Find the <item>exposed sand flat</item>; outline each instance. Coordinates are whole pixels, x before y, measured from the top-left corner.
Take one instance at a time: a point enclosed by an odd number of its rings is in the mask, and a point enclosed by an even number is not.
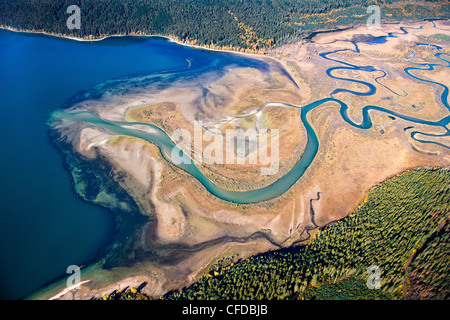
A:
[[[450,161],[450,149],[431,143],[421,143],[411,138],[411,130],[433,134],[443,134],[444,128],[416,123],[376,110],[369,111],[374,126],[367,130],[359,129],[343,120],[337,102],[327,102],[309,112],[307,117],[319,140],[319,150],[314,160],[305,173],[289,191],[277,198],[256,204],[237,205],[212,196],[196,179],[162,159],[156,147],[141,139],[113,137],[94,128],[66,131],[77,136],[79,152],[93,156],[92,149],[109,161],[117,172],[123,172],[127,177],[120,182],[138,204],[144,214],[153,217],[136,235],[125,266],[103,271],[98,268],[88,274],[92,281],[81,286],[82,298],[99,297],[116,289],[148,282],[143,292],[155,297],[195,281],[210,264],[224,256],[242,257],[308,240],[310,230],[342,218],[360,205],[366,193],[376,184],[404,170],[422,166],[447,166]],[[431,121],[438,121],[450,113],[440,100],[443,87],[409,77],[403,69],[418,66],[411,62],[446,64],[434,56],[436,50],[426,46],[415,46],[426,37],[439,32],[450,35],[450,31],[434,28],[430,22],[385,25],[379,30],[368,30],[363,26],[336,33],[320,34],[310,42],[302,41],[277,48],[270,52],[272,69],[267,73],[251,68],[230,69],[220,75],[209,73],[188,81],[179,80],[160,91],[149,88],[98,103],[85,102],[83,106],[108,120],[145,122],[155,124],[169,133],[178,128],[184,128],[193,134],[193,120],[201,120],[205,128],[227,129],[241,127],[278,129],[280,133],[280,169],[278,175],[266,178],[259,174],[261,165],[204,165],[199,169],[219,185],[244,190],[268,185],[288,172],[302,154],[306,144],[307,135],[297,109],[275,104],[263,110],[259,109],[267,102],[289,103],[300,106],[328,97],[337,87],[364,93],[368,85],[343,80],[350,79],[367,82],[376,87],[376,93],[365,97],[344,91],[332,95],[347,104],[349,118],[359,124],[362,120],[362,108],[369,105],[378,106],[405,116]],[[449,67],[437,66],[434,71],[411,71],[415,76],[450,86]],[[358,42],[360,53],[349,51],[355,49],[354,41],[363,39],[363,35],[384,36],[391,32],[398,32],[397,38],[387,38],[386,43],[372,44]],[[331,75],[344,79],[334,79],[327,76],[327,69],[349,65],[372,66],[379,71],[369,72],[352,68],[334,70]],[[449,145],[449,137],[429,137],[418,133],[417,138]],[[318,54],[349,48],[327,56],[338,61],[326,60]],[[300,87],[300,89],[279,69],[282,64]],[[442,52],[448,52],[450,43],[441,41]],[[400,26],[406,26],[409,34],[401,34]],[[438,27],[446,22],[437,22]]]

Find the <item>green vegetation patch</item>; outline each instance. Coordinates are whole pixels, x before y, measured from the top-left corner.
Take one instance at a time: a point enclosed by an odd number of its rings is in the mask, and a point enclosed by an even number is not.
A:
[[[382,293],[384,292],[377,290],[369,289],[364,281],[354,278],[350,278],[334,283],[329,283],[316,287],[311,287],[300,294],[298,298],[302,300],[358,300],[362,299],[367,300],[385,300],[390,298],[390,296]]]

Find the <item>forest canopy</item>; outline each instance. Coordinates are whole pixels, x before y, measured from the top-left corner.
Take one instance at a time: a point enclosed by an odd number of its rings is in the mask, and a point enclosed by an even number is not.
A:
[[[339,23],[351,24],[361,23],[368,18],[367,6],[374,4],[385,6],[402,4],[407,5],[408,1],[340,0],[164,0],[0,0],[0,25],[21,30],[33,30],[85,38],[93,38],[115,34],[140,34],[169,36],[181,41],[207,46],[258,49],[279,45],[298,38],[312,29],[334,26],[335,17],[315,26],[307,17],[327,13],[348,17]],[[80,6],[81,20],[81,29],[68,30],[66,23],[69,15],[66,11],[70,5]],[[449,3],[445,1],[429,1],[418,3],[419,9],[432,16],[437,12],[449,15],[449,6],[440,9],[432,6],[437,3]],[[347,8],[357,12],[349,16],[340,11]],[[399,14],[393,18],[402,19],[401,9]],[[412,18],[410,14],[403,17]],[[415,18],[421,17],[414,13]]]

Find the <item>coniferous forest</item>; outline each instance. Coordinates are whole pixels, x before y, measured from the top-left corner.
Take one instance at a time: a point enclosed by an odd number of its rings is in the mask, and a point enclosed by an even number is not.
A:
[[[314,29],[336,27],[336,22],[351,24],[365,23],[367,5],[378,4],[385,7],[390,19],[412,18],[402,14],[409,2],[388,0],[383,1],[365,0],[194,0],[14,0],[0,0],[0,25],[17,29],[41,31],[62,35],[67,35],[85,38],[95,38],[107,35],[128,34],[140,34],[169,36],[180,41],[206,46],[235,49],[247,49],[257,53],[262,49],[297,39]],[[446,1],[429,0],[415,5],[415,18],[420,19],[423,11],[428,16],[449,16],[450,7]],[[81,28],[72,30],[67,29],[66,22],[70,15],[66,11],[70,5],[80,6],[81,18]],[[317,14],[331,14],[331,18],[319,24],[311,22]],[[437,3],[444,4],[436,8]],[[351,14],[342,11],[348,9]]]
[[[305,299],[331,300],[386,299],[448,299],[450,295],[449,231],[450,197],[450,168],[432,169],[428,168],[404,172],[380,184],[369,192],[360,207],[347,217],[321,229],[313,235],[307,245],[263,253],[244,260],[228,257],[216,262],[194,285],[167,293],[162,299],[216,300]],[[115,292],[102,298],[106,300],[135,299],[150,299],[134,289],[134,291]],[[378,279],[379,287],[370,281]]]
[[[450,174],[448,169],[423,169],[404,173],[384,182],[369,192],[363,204],[346,218],[320,230],[306,246],[281,250],[262,254],[233,264],[226,260],[220,261],[196,283],[190,287],[166,294],[165,299],[337,299],[448,299],[450,294],[449,233],[448,221],[450,210]],[[370,286],[371,279],[375,277],[378,269],[379,288]]]

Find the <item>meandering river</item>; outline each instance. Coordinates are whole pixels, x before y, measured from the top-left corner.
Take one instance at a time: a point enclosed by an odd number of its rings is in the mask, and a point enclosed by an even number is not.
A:
[[[435,141],[419,139],[417,135],[441,137],[450,135],[450,131],[447,127],[450,121],[450,114],[438,121],[430,121],[405,115],[377,106],[365,106],[362,110],[363,119],[361,123],[354,122],[348,115],[348,105],[344,102],[333,97],[336,93],[345,92],[361,96],[376,95],[377,89],[375,85],[366,81],[337,77],[333,75],[332,70],[347,69],[369,72],[384,71],[371,66],[359,66],[333,58],[328,56],[350,49],[344,49],[319,54],[323,58],[346,66],[331,67],[325,72],[328,76],[335,79],[358,83],[368,87],[368,91],[359,92],[340,87],[330,93],[330,98],[321,99],[304,106],[299,106],[278,102],[272,103],[288,107],[297,108],[301,110],[300,116],[307,133],[307,143],[304,151],[300,159],[287,173],[272,184],[261,188],[247,191],[234,191],[223,188],[215,184],[199,170],[194,161],[179,164],[171,158],[172,150],[176,149],[178,154],[186,157],[190,156],[183,153],[163,130],[151,124],[133,122],[107,121],[101,118],[97,114],[87,111],[70,111],[63,109],[58,110],[52,113],[51,122],[62,122],[66,125],[78,122],[84,122],[110,134],[131,136],[147,140],[159,147],[164,158],[171,163],[190,174],[203,184],[209,192],[224,200],[236,203],[245,204],[255,203],[273,199],[285,193],[300,179],[314,160],[319,148],[319,141],[315,132],[309,122],[307,116],[308,112],[325,103],[333,102],[339,109],[342,119],[354,127],[366,130],[372,128],[371,112],[381,112],[414,123],[427,125],[442,128],[444,133],[437,134],[415,131],[411,131],[411,138],[422,143],[432,143],[448,149],[450,146]],[[406,74],[415,79],[427,82],[444,88],[440,98],[441,103],[450,111],[447,86],[441,83],[420,78],[412,73],[413,70],[424,70],[431,71],[438,65],[450,68],[450,62],[439,53],[434,55],[441,60],[443,64],[420,64],[420,66],[427,66],[429,68],[409,67],[404,70]],[[150,126],[153,130],[147,131],[131,128],[130,125]],[[390,33],[387,37],[397,37],[396,33]],[[360,52],[356,42],[354,52]],[[403,34],[407,34],[406,28],[401,28]]]

